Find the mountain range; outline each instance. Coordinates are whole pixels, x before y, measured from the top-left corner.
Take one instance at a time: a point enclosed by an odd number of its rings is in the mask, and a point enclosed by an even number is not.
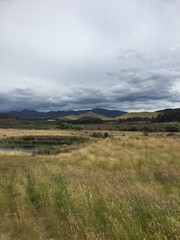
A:
[[[123,119],[135,117],[145,117],[150,118],[154,117],[155,118],[160,114],[169,113],[180,112],[180,108],[168,109],[159,110],[154,112],[128,112],[117,110],[112,110],[100,108],[95,108],[93,109],[82,110],[60,111],[53,111],[43,112],[32,110],[12,111],[0,113],[0,115],[4,116],[6,118],[10,118],[12,117],[26,119],[48,119],[61,118],[76,119],[84,117],[89,117],[100,118],[104,120],[106,120],[114,118],[121,118]]]
[[[15,117],[26,119],[45,118],[57,118],[70,116],[89,115],[93,115],[94,112],[94,116],[98,115],[103,116],[109,118],[114,118],[122,115],[126,113],[127,112],[116,110],[111,110],[99,108],[95,108],[93,109],[88,110],[68,111],[57,111],[41,112],[33,110],[12,111],[11,111],[7,113]]]

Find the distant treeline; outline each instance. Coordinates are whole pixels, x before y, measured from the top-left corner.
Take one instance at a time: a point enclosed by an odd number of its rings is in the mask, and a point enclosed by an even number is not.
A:
[[[172,110],[171,108],[171,111],[170,111],[159,113],[157,117],[156,118],[140,117],[135,117],[124,119],[119,119],[119,123],[134,122],[142,121],[147,122],[180,122],[180,109],[176,109]]]
[[[104,122],[102,119],[94,117],[90,117],[86,116],[88,117],[83,117],[75,120],[65,119],[59,120],[59,122],[64,122],[72,124],[103,124]]]
[[[180,120],[180,110],[176,110],[172,111],[166,112],[162,114],[159,114],[155,120],[158,122],[179,122]]]
[[[119,123],[134,122],[142,121],[144,122],[148,121],[147,122],[155,120],[155,118],[151,118],[153,119],[146,117],[130,117],[132,118],[120,119],[119,118]]]
[[[14,119],[15,117],[10,114],[6,113],[0,113],[0,119]]]

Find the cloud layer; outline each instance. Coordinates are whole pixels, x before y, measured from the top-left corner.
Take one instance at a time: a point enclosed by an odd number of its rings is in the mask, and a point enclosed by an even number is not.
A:
[[[96,107],[116,108],[122,110],[153,110],[170,107],[180,107],[180,30],[180,2],[176,0],[153,0],[149,1],[135,0],[88,1],[84,0],[71,1],[46,0],[42,1],[28,0],[0,0],[0,7],[0,111],[28,109],[43,110],[61,110],[80,109]]]

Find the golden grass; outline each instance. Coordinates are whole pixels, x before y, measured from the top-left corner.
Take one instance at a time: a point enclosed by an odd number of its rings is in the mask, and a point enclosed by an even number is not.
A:
[[[72,135],[76,135],[79,133],[76,131],[72,132],[64,130],[31,130],[9,129],[0,129],[0,138],[3,137],[20,136],[25,136],[36,135],[34,136],[41,135],[50,135],[54,136],[55,135],[64,136],[68,136],[74,134]]]
[[[77,115],[69,115],[65,117],[61,117],[58,119],[62,119],[75,120],[85,117],[88,117],[99,118],[103,120],[108,120],[112,119],[105,116],[98,114],[97,114],[93,112],[89,112],[87,113],[82,114],[75,116]]]
[[[53,156],[0,155],[0,240],[29,240],[40,239],[51,240],[62,239],[115,240],[142,240],[167,240],[171,239],[178,240],[180,236],[180,190],[179,186],[180,174],[180,139],[178,135],[168,137],[163,134],[153,134],[145,138],[142,133],[131,133],[111,132],[111,137],[106,139],[99,139],[85,144],[69,153],[65,153]],[[35,132],[26,130],[23,134],[31,135]],[[80,134],[89,135],[89,131]],[[50,134],[49,130],[44,133],[46,135]],[[11,134],[21,134],[16,131]],[[62,134],[68,133],[63,130]],[[51,134],[56,134],[53,130]]]
[[[117,118],[124,119],[136,117],[143,118],[154,118],[152,117],[156,118],[158,115],[158,113],[156,112],[131,112],[124,114]]]

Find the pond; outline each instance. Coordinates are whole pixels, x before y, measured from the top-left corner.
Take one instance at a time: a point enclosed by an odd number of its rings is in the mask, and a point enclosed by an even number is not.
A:
[[[32,155],[34,150],[31,148],[32,149],[20,148],[0,148],[0,153],[26,153],[24,154]]]
[[[88,138],[76,136],[24,136],[20,137],[16,137],[0,138],[0,152],[7,153],[23,153],[31,155],[38,154],[57,154],[61,152],[66,152],[70,150],[74,146],[76,146],[89,140],[88,139]]]

